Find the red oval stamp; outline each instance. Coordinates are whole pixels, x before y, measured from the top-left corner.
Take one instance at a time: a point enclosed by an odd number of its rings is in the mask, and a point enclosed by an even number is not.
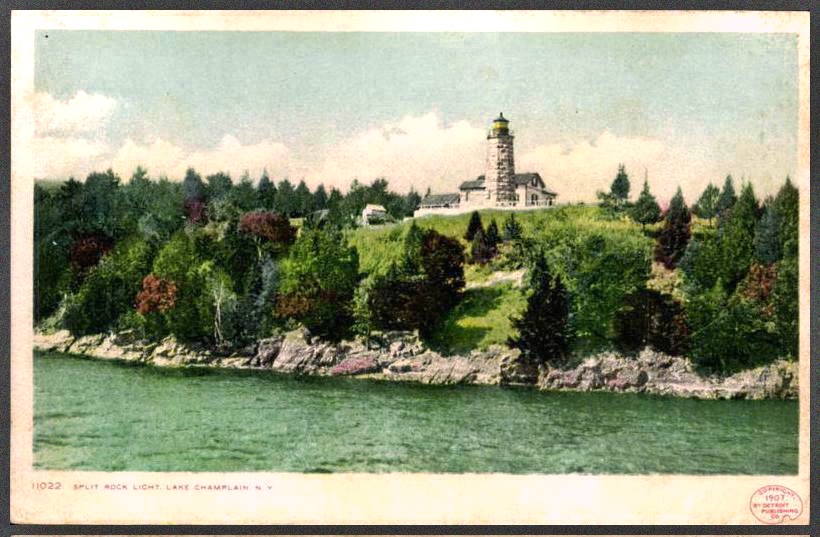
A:
[[[803,506],[802,500],[798,494],[787,487],[776,485],[769,485],[760,488],[753,493],[750,502],[750,510],[757,519],[766,524],[779,524],[789,520],[796,520],[802,512]]]

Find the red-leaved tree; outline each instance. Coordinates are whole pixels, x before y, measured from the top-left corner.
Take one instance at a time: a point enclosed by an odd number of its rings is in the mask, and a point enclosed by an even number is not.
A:
[[[141,289],[136,298],[136,309],[141,315],[145,315],[151,312],[164,312],[172,309],[175,305],[177,290],[176,284],[172,281],[158,278],[152,274],[148,274],[143,280]]]
[[[95,234],[90,234],[79,238],[72,243],[69,256],[70,263],[74,269],[80,272],[94,266],[98,263],[102,256],[112,249],[112,241],[106,237]]]
[[[244,214],[240,220],[239,231],[252,237],[257,246],[258,253],[261,259],[263,245],[269,244],[275,247],[287,246],[293,243],[296,237],[296,228],[290,225],[289,219],[285,216],[275,212],[263,211],[253,211]]]

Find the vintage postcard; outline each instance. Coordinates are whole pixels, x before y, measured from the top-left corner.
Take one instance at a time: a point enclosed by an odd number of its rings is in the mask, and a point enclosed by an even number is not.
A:
[[[806,524],[809,516],[809,15],[795,12],[336,12],[17,11],[12,13],[12,521],[21,524]]]

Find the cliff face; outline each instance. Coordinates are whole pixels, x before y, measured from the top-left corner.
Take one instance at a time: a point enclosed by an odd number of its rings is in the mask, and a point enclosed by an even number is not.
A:
[[[495,346],[483,351],[474,351],[467,355],[444,356],[428,348],[412,333],[398,332],[384,334],[381,346],[368,346],[359,340],[330,343],[312,337],[304,330],[297,330],[278,337],[261,340],[242,354],[219,356],[207,349],[182,345],[171,336],[157,343],[140,342],[125,334],[94,335],[75,338],[65,331],[48,334],[35,333],[34,348],[38,350],[80,354],[97,358],[133,361],[160,366],[202,366],[266,370],[299,375],[346,375],[387,380],[408,381],[430,384],[468,384],[533,386],[543,390],[604,391],[666,395],[710,399],[737,399],[796,398],[798,394],[798,363],[783,360],[725,378],[705,377],[695,372],[688,359],[670,356],[647,349],[634,359],[611,353],[605,353],[589,357],[573,369],[549,369],[527,363],[518,350]]]

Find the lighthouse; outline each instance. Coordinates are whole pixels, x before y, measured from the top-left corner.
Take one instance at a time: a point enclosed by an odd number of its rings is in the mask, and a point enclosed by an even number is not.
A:
[[[487,137],[487,147],[485,175],[485,181],[488,197],[493,205],[500,206],[516,205],[516,194],[513,143],[514,138],[509,129],[509,122],[501,113],[494,120]]]

